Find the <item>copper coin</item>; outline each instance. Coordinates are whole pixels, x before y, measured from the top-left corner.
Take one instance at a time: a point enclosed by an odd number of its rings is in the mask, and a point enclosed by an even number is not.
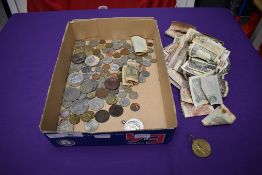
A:
[[[129,55],[129,50],[125,48],[123,49],[119,52],[123,55]]]
[[[136,112],[137,111],[140,109],[140,105],[137,103],[132,103],[130,106],[130,108],[131,110]]]
[[[100,110],[96,112],[95,115],[95,120],[100,123],[104,123],[105,122],[109,119],[110,115],[108,112],[109,111],[104,110]]]
[[[120,58],[121,56],[122,55],[118,52],[115,52],[115,54],[114,52],[112,56],[115,58]]]
[[[102,52],[98,49],[94,49],[93,52],[94,55],[98,55]]]
[[[113,44],[111,43],[106,43],[105,46],[107,48],[112,48]]]
[[[101,44],[105,44],[107,42],[104,40],[100,40],[99,43]]]
[[[122,115],[124,110],[122,106],[120,105],[112,105],[109,109],[109,114],[114,117],[118,117]]]
[[[149,42],[148,41],[147,46],[152,47],[153,45],[153,43],[151,42]]]
[[[111,75],[110,73],[110,78],[118,79],[116,78],[118,78],[118,73],[112,73]]]
[[[102,67],[103,70],[109,70],[110,69],[110,65],[108,64],[104,64]]]
[[[96,73],[92,75],[92,79],[97,80],[100,78],[100,74],[98,73]]]
[[[111,78],[107,79],[104,83],[105,87],[110,90],[114,90],[118,88],[120,85],[120,83],[118,79],[114,78]]]
[[[98,98],[102,98],[102,99],[106,98],[108,94],[108,90],[104,88],[98,88],[96,91],[96,95]]]
[[[105,53],[107,57],[112,57],[113,53],[113,51],[108,51]]]

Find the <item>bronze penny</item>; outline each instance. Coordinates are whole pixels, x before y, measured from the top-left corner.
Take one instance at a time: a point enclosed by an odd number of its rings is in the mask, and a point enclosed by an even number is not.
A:
[[[110,79],[111,78],[117,79],[118,77],[118,73],[111,73],[110,75]]]
[[[105,40],[101,40],[100,39],[99,44],[105,44],[107,42]]]
[[[108,51],[105,53],[107,57],[112,57],[113,53],[113,51]]]
[[[105,122],[109,119],[110,115],[108,112],[109,111],[104,110],[100,110],[96,112],[95,115],[95,120],[100,123],[104,123]]]
[[[118,52],[115,52],[115,54],[114,52],[112,56],[115,58],[120,58],[121,56],[122,55]]]
[[[110,90],[114,90],[118,88],[120,85],[120,83],[118,79],[116,78],[111,78],[107,79],[104,83],[105,87]]]
[[[96,95],[98,98],[102,98],[102,99],[106,98],[108,94],[108,90],[104,88],[98,88],[96,91]]]
[[[137,111],[140,109],[140,105],[137,103],[132,103],[130,106],[130,108],[131,110],[136,112]]]
[[[113,44],[111,43],[106,43],[105,46],[107,48],[112,48]]]
[[[122,115],[124,110],[122,106],[120,105],[112,105],[109,109],[109,114],[114,117],[118,117]]]
[[[151,42],[149,42],[148,41],[147,46],[152,47],[153,45],[153,43]]]
[[[123,49],[119,52],[123,55],[129,55],[129,50],[125,48]]]
[[[92,115],[90,115],[90,114],[86,112],[86,113],[80,115],[80,119],[84,122],[87,122],[91,120],[92,119]]]
[[[100,79],[100,74],[98,73],[96,73],[92,75],[92,79],[96,80]]]
[[[98,49],[94,49],[93,52],[94,55],[98,55],[102,52]]]
[[[110,69],[110,65],[108,64],[104,64],[102,67],[103,70],[109,70]]]

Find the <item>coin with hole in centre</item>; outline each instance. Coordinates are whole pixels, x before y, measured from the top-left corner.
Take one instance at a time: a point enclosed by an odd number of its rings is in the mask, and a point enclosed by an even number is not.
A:
[[[108,121],[108,120],[110,116],[109,112],[105,110],[100,110],[96,112],[95,115],[95,120],[100,123],[104,123],[104,122]]]
[[[119,82],[118,78],[108,78],[104,83],[105,87],[110,90],[114,90],[118,88],[120,86],[120,82]]]
[[[114,117],[118,117],[122,115],[124,111],[123,107],[120,105],[112,105],[109,109],[109,114]]]

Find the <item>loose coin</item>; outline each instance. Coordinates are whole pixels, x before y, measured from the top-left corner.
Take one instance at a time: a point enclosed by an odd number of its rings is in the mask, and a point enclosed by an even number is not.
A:
[[[62,119],[58,124],[57,128],[57,132],[61,133],[66,132],[73,132],[74,131],[74,127],[72,123],[71,125],[71,121],[70,123],[69,120],[66,119]]]
[[[123,107],[125,107],[129,105],[130,104],[130,100],[127,98],[122,98],[119,100],[119,104]]]
[[[64,118],[65,118],[69,117],[70,113],[71,112],[67,109],[62,109],[64,110],[60,111],[60,116]]]
[[[96,73],[92,75],[92,79],[94,80],[98,80],[100,78],[100,74],[98,73]]]
[[[142,76],[147,77],[151,76],[150,75],[150,72],[146,71],[143,71],[141,72]]]
[[[94,118],[94,114],[96,114],[92,111],[87,111],[88,115],[90,115],[92,119]]]
[[[120,67],[118,64],[112,64],[110,67],[111,70],[114,71],[118,71]]]
[[[78,89],[70,87],[67,87],[64,92],[64,93],[63,97],[65,101],[74,101],[79,98],[80,94],[80,91]]]
[[[136,59],[136,55],[134,53],[130,53],[128,56],[128,58],[133,59],[133,60]]]
[[[110,65],[108,64],[104,64],[102,67],[103,70],[109,70],[110,69]]]
[[[91,81],[93,85],[93,87],[92,91],[95,91],[96,90],[98,86],[98,82],[96,80],[92,79]]]
[[[78,124],[80,121],[80,117],[74,114],[72,115],[70,115],[69,118],[69,122],[74,125]]]
[[[153,45],[153,43],[151,42],[149,42],[148,41],[147,46],[152,47]]]
[[[112,63],[112,58],[108,57],[106,57],[101,61],[105,64],[109,64]]]
[[[193,139],[192,148],[193,152],[196,156],[201,157],[208,157],[211,153],[211,147],[209,143],[207,141],[203,139],[195,139],[194,141]]]
[[[75,86],[73,87],[78,86],[83,82],[83,79],[84,81],[83,74],[76,72],[71,73],[68,77],[68,80],[67,81],[70,86]]]
[[[86,125],[84,125],[87,132],[91,132],[92,133],[96,131],[99,125],[99,123],[94,119],[92,119],[88,122],[84,124]]]
[[[88,107],[89,107],[88,102],[84,99],[82,100],[78,100],[74,101],[70,107],[70,111],[74,114],[78,115],[82,114],[87,111]]]
[[[108,95],[105,100],[106,100],[106,103],[110,105],[116,104],[118,101],[118,97],[114,95],[110,94],[108,94]]]
[[[103,88],[98,88],[96,91],[96,95],[97,97],[102,99],[106,98],[108,94],[108,90],[107,89],[102,87]]]
[[[138,119],[135,118],[131,119],[127,120],[129,121],[124,122],[124,130],[128,131],[139,130],[144,129],[144,124]]]
[[[96,95],[95,96],[96,91],[92,91],[92,92],[86,94],[86,97],[89,99],[93,99]]]
[[[89,101],[89,108],[94,111],[97,111],[103,108],[104,106],[104,100],[99,98],[95,98]]]
[[[107,48],[112,48],[113,44],[111,43],[106,43],[105,46]]]
[[[73,63],[78,64],[79,64],[85,61],[86,55],[84,52],[79,52],[81,53],[74,54],[72,55],[71,60]]]
[[[118,94],[118,97],[120,98],[124,98],[128,95],[127,94],[124,90],[120,90]]]
[[[101,44],[105,44],[107,42],[104,40],[100,40],[99,43]]]
[[[92,116],[88,113],[87,112],[85,113],[80,115],[80,119],[84,122],[87,122],[91,120],[92,118]]]
[[[130,91],[132,92],[129,92],[129,98],[133,100],[138,98],[138,93],[134,91]]]
[[[87,73],[91,71],[91,67],[87,66],[82,67],[81,69],[83,73]]]
[[[125,48],[129,49],[130,47],[131,49],[131,44],[127,43],[124,43],[122,47]]]
[[[67,101],[63,100],[62,105],[64,108],[69,108],[71,106],[72,102],[71,101]]]
[[[132,103],[130,106],[130,108],[131,110],[136,112],[137,111],[140,109],[140,105],[137,103]]]
[[[90,40],[88,44],[92,47],[96,47],[99,43],[99,41],[97,40]]]
[[[109,111],[104,110],[100,110],[96,112],[95,115],[95,120],[100,123],[104,123],[105,122],[109,119],[110,115],[108,112]]]
[[[93,89],[93,84],[91,80],[87,79],[81,84],[80,89],[80,91],[83,93],[90,93]]]
[[[121,56],[122,55],[118,52],[115,52],[115,54],[114,52],[112,56],[115,58],[120,58]]]
[[[157,59],[151,59],[151,63],[156,63],[157,61]]]
[[[129,50],[125,48],[120,50],[120,54],[125,55],[129,55]]]
[[[118,79],[116,78],[111,78],[107,79],[104,83],[105,87],[106,88],[110,90],[114,90],[117,89],[120,85],[120,83]]]
[[[100,61],[99,57],[98,57],[94,55],[89,55],[91,56],[88,56],[85,60],[86,65],[89,66],[94,66],[98,65]]]
[[[153,48],[148,48],[148,53],[153,53],[154,52]]]
[[[147,67],[151,66],[151,60],[145,59],[143,59],[142,64],[143,65]]]
[[[93,52],[94,55],[98,56],[101,52],[99,49],[94,49]]]
[[[118,117],[122,115],[124,110],[122,106],[120,105],[112,105],[109,109],[109,114],[114,117]]]

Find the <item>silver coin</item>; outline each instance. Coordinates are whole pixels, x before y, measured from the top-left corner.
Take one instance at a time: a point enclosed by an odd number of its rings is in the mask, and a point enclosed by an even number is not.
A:
[[[121,45],[118,41],[118,43],[113,43],[113,49],[117,50],[121,48],[122,47],[122,43]]]
[[[136,61],[137,63],[142,64],[143,64],[143,59],[139,57],[136,59]]]
[[[99,98],[95,98],[89,101],[89,106],[91,110],[96,111],[101,110],[104,106],[104,100]]]
[[[138,77],[139,83],[145,83],[146,79],[146,77],[145,77],[140,73]]]
[[[98,81],[98,85],[97,88],[101,88],[104,87],[104,83],[106,79],[105,77],[101,77]]]
[[[88,93],[92,91],[93,89],[93,82],[91,80],[87,79],[81,84],[80,89],[80,91],[83,93]]]
[[[81,68],[81,70],[83,73],[87,73],[91,71],[91,67],[87,66],[85,66]]]
[[[127,49],[131,48],[131,44],[128,43],[124,43],[122,46],[122,47]]]
[[[87,79],[89,79],[91,74],[89,73],[85,73],[83,74],[84,80],[85,81]]]
[[[90,121],[85,123],[85,125],[84,125],[87,132],[91,132],[92,133],[96,131],[99,125],[99,124],[95,119],[91,119]]]
[[[129,92],[129,98],[133,100],[138,98],[138,93],[134,91],[130,91],[132,92]]]
[[[128,95],[127,94],[124,90],[120,90],[118,94],[118,97],[120,98],[124,98]]]
[[[86,94],[85,93],[81,93],[81,94],[78,99],[81,100],[85,98],[86,96]]]
[[[60,111],[60,116],[63,118],[68,118],[70,114],[70,111],[68,109],[64,109]]]
[[[70,111],[74,114],[78,115],[82,114],[87,111],[89,106],[87,101],[85,100],[78,100],[74,101],[72,105],[70,107]]]
[[[99,43],[99,40],[90,40],[88,44],[92,47],[96,47]]]
[[[68,120],[64,119],[62,119],[58,124],[57,128],[57,132],[61,133],[68,132],[73,132],[74,130],[74,125],[69,122]]]
[[[81,85],[82,81],[83,83],[84,77],[83,79],[83,74],[75,72],[71,73],[68,77],[68,80],[67,81],[70,86],[74,86],[75,87]]]
[[[67,101],[63,100],[62,105],[64,108],[69,108],[71,106],[72,102],[71,101]]]
[[[93,87],[92,91],[95,91],[96,90],[98,86],[98,82],[97,81],[92,79],[91,81],[93,85]]]
[[[119,89],[118,88],[114,90],[110,90],[109,93],[109,94],[116,95],[119,93]]]
[[[88,56],[85,60],[85,64],[88,66],[92,66],[91,67],[98,65],[100,61],[99,57],[98,57],[94,55],[90,55],[92,56]]]
[[[150,55],[148,55],[143,58],[150,60],[152,59],[152,56]]]
[[[100,67],[96,67],[95,70],[95,71],[99,73],[102,72],[102,68],[99,66]]]
[[[127,98],[120,98],[119,103],[122,107],[125,107],[129,105],[130,104],[130,100]]]
[[[149,77],[150,76],[150,72],[146,71],[142,71],[141,73],[143,77]]]
[[[135,118],[131,118],[133,119],[130,119],[124,123],[124,130],[129,131],[140,130],[144,129],[144,125],[141,120]]]
[[[105,48],[107,47],[103,48],[102,47],[102,52],[105,53],[109,52],[110,51],[112,50],[109,48]]]
[[[118,71],[120,67],[118,64],[112,64],[110,67],[111,70],[114,71]]]
[[[146,67],[152,66],[151,65],[151,61],[147,59],[143,59],[142,64]]]
[[[134,53],[130,53],[128,56],[128,58],[133,59],[133,60],[136,59],[136,55]]]
[[[63,97],[65,101],[74,101],[79,98],[80,94],[80,93],[79,89],[74,88],[70,87],[67,87],[64,92]]]
[[[106,57],[101,61],[105,64],[109,64],[112,63],[113,59],[112,61],[112,58],[108,57]]]

